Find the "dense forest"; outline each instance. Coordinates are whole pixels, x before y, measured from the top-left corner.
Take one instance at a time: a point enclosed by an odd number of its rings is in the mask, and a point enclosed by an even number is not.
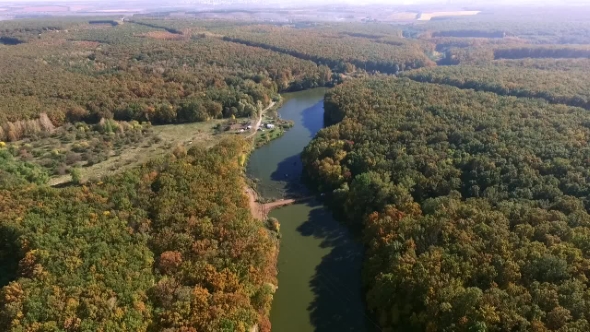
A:
[[[404,76],[420,82],[437,83],[450,85],[462,88],[493,92],[502,95],[532,98],[542,98],[552,103],[558,103],[590,109],[590,82],[587,75],[589,62],[585,60],[584,62],[574,62],[574,67],[567,68],[567,63],[562,61],[560,65],[563,70],[557,70],[553,67],[549,69],[527,68],[521,63],[508,68],[499,64],[484,66],[443,66],[430,69],[423,69],[408,73]]]
[[[268,313],[274,289],[276,249],[272,234],[251,217],[246,196],[240,188],[244,186],[239,159],[247,148],[244,141],[231,140],[222,142],[208,151],[200,149],[180,150],[162,160],[156,160],[136,169],[81,187],[54,189],[21,182],[42,182],[43,176],[28,165],[9,160],[17,171],[3,170],[13,174],[15,181],[2,181],[0,192],[0,264],[2,289],[0,299],[0,330],[5,331],[246,331],[257,324],[261,331],[269,331]]]
[[[520,99],[395,78],[376,78],[349,82],[327,93],[325,102],[326,122],[334,125],[322,130],[305,150],[303,156],[307,177],[320,191],[332,193],[329,204],[351,226],[362,227],[364,242],[367,248],[364,274],[368,306],[376,315],[381,326],[406,331],[498,331],[521,330],[540,331],[589,330],[586,297],[590,258],[587,248],[587,237],[590,232],[590,163],[590,114],[584,109],[549,104],[536,99]]]
[[[112,18],[26,20],[1,23],[0,35],[9,45],[0,45],[3,77],[0,81],[0,140],[9,140],[8,130],[17,131],[7,124],[37,118],[44,112],[55,126],[78,121],[96,123],[102,118],[147,121],[157,124],[194,122],[215,118],[253,115],[280,92],[304,89],[338,83],[343,79],[338,73],[377,72],[395,74],[417,68],[435,66],[435,61],[454,64],[489,63],[496,59],[575,57],[588,57],[588,45],[554,45],[558,40],[534,41],[531,36],[553,35],[563,37],[586,29],[583,22],[553,22],[541,30],[532,22],[504,24],[502,30],[496,21],[481,21],[477,28],[466,29],[473,23],[466,19],[452,23],[434,21],[428,24],[403,27],[371,23],[327,23],[307,24],[302,27],[242,22],[154,19],[140,17],[129,21]]]
[[[480,15],[446,20],[433,20],[427,24],[414,23],[411,30],[413,36],[420,38],[428,38],[434,36],[453,36],[463,38],[484,37],[496,39],[502,37],[517,38],[532,44],[590,44],[590,24],[587,19],[588,11],[587,7],[565,9],[549,5],[547,6],[515,6],[506,10],[484,11]]]
[[[40,124],[34,122],[44,113],[55,127],[80,121],[96,123],[102,119],[149,121],[154,124],[187,123],[219,118],[246,117],[254,115],[280,92],[298,90],[335,84],[342,80],[341,75],[332,72],[351,74],[360,71],[393,73],[436,64],[426,55],[434,51],[434,44],[424,40],[403,39],[401,29],[375,24],[366,26],[338,24],[301,29],[264,25],[209,21],[136,19],[125,22],[109,18],[84,20],[79,19],[18,21],[0,24],[0,35],[7,40],[0,55],[3,75],[0,81],[0,140],[12,141],[31,136],[30,132],[41,131]]]
[[[170,32],[157,26],[101,20],[46,21],[2,23],[2,35],[20,42],[0,47],[2,62],[0,126],[0,331],[166,331],[246,331],[256,327],[261,331],[270,331],[269,310],[276,283],[276,235],[251,216],[248,199],[241,189],[245,187],[242,166],[252,144],[238,139],[223,140],[212,148],[171,146],[164,158],[156,158],[136,168],[81,185],[77,166],[89,167],[131,149],[151,145],[162,140],[153,133],[151,124],[181,123],[256,115],[282,92],[330,84],[333,79],[330,68],[279,53],[230,42],[184,29],[180,38],[170,38]],[[47,187],[50,176],[70,172],[72,182],[64,188]]]
[[[283,129],[261,134],[250,141],[234,138],[269,106],[282,103],[279,93],[335,85],[325,96],[325,127],[302,153],[305,180],[323,196],[337,218],[359,233],[365,248],[363,275],[367,307],[383,331],[590,331],[590,156],[590,83],[590,28],[586,10],[558,13],[548,8],[497,13],[485,12],[477,16],[400,24],[344,22],[253,22],[170,18],[167,14],[126,17],[44,18],[0,22],[0,326],[1,331],[250,331],[270,331],[269,310],[275,289],[279,234],[251,216],[243,167],[251,147],[279,136]],[[126,155],[129,165],[114,161],[87,182],[79,172]],[[68,183],[51,181],[69,173]]]
[[[109,25],[98,28],[94,25],[84,25],[71,28],[67,32],[50,30],[34,41],[4,48],[0,56],[3,74],[0,84],[1,97],[0,124],[3,128],[1,140],[9,139],[9,131],[16,131],[7,124],[27,119],[34,119],[42,113],[47,114],[53,125],[58,126],[66,122],[84,121],[97,123],[101,118],[147,121],[157,124],[202,121],[212,118],[237,116],[242,117],[255,114],[281,91],[294,90],[326,85],[332,82],[332,72],[328,67],[263,49],[223,41],[217,38],[190,36],[180,39],[169,39],[159,31],[134,24],[114,26]]]
[[[590,58],[590,45],[504,45],[496,46],[486,45],[467,49],[449,48],[450,64],[456,64],[463,63],[467,64],[472,63],[485,63],[493,60],[506,59],[513,59],[536,58],[544,59],[551,58],[569,58],[573,59],[580,58]]]
[[[565,59],[561,58],[553,59],[540,59],[524,58],[526,59],[510,60],[498,60],[490,63],[497,66],[508,67],[528,68],[559,71],[571,71],[575,72],[580,70],[584,70],[590,67],[590,59]]]
[[[352,33],[346,30],[339,33],[337,28],[333,33],[322,29],[296,29],[285,27],[254,26],[248,29],[241,29],[232,34],[228,34],[224,39],[264,48],[327,65],[337,72],[350,72],[357,68],[368,71],[376,71],[394,74],[405,70],[436,65],[424,52],[428,50],[423,43],[415,42],[401,39],[398,31],[391,35],[363,33]]]

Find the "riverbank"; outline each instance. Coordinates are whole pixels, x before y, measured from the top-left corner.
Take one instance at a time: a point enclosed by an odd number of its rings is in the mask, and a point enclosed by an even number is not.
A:
[[[254,131],[247,137],[249,138],[254,137],[253,148],[256,149],[281,137],[293,126],[293,122],[282,119],[278,113],[278,110],[283,104],[284,99],[279,95],[279,100],[275,102],[273,101],[266,109],[261,112],[256,126],[253,127]]]
[[[247,184],[244,189],[248,197],[250,210],[253,217],[258,220],[263,221],[267,219],[267,215],[271,208],[266,206],[263,204],[258,202],[258,195],[256,191],[251,186]],[[252,151],[263,145],[259,143],[259,130],[266,115],[274,108],[275,113],[282,104],[283,99],[281,97],[278,102],[273,101],[264,109],[259,112],[258,119],[254,125],[251,129],[251,133],[246,136],[246,139],[253,139]],[[283,205],[289,204],[288,202]]]
[[[250,209],[253,217],[256,219],[263,221],[268,219],[269,213],[274,209],[289,205],[306,201],[314,198],[314,196],[309,196],[300,198],[280,199],[267,203],[260,203],[258,200],[258,195],[255,190],[248,186],[244,189],[249,198]]]

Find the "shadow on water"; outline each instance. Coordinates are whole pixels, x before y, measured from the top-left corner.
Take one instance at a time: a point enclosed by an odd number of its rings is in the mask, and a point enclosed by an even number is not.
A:
[[[306,189],[301,183],[300,178],[302,171],[302,166],[300,156],[300,154],[296,154],[285,159],[278,163],[276,169],[271,174],[271,181],[283,182],[283,189],[286,197],[294,197],[302,195],[306,193]]]
[[[310,194],[309,192],[302,183],[301,178],[302,171],[301,154],[297,153],[278,162],[276,168],[271,174],[271,181],[282,182],[284,186],[284,192],[285,196],[290,197],[306,196]],[[323,101],[321,101],[301,111],[301,117],[300,122],[309,133],[309,139],[313,138],[319,130],[323,129]]]
[[[357,331],[375,331],[373,323],[365,313],[361,284],[361,271],[363,254],[361,246],[353,240],[351,235],[344,227],[334,220],[330,212],[323,208],[312,208],[307,221],[299,226],[297,230],[302,236],[320,239],[322,248],[331,248],[331,252],[322,258],[321,262],[316,268],[315,273],[310,281],[310,286],[314,294],[314,299],[308,308],[310,315],[310,320],[316,332]],[[310,206],[315,207],[321,205],[318,201],[310,202]]]
[[[301,122],[304,127],[311,133],[311,138],[313,138],[317,133],[320,130],[324,127],[324,121],[323,100],[316,104],[306,109],[301,112],[302,117]]]

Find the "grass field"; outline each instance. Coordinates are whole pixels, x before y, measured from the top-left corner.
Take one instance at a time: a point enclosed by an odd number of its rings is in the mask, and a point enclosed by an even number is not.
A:
[[[105,176],[135,167],[155,158],[171,153],[174,149],[180,146],[188,149],[194,146],[210,148],[227,136],[240,136],[252,140],[257,147],[279,137],[291,124],[277,118],[276,111],[280,104],[273,102],[263,113],[260,122],[275,124],[276,128],[271,130],[267,128],[245,130],[246,126],[251,125],[259,120],[245,118],[231,119],[217,119],[204,122],[153,126],[148,123],[103,120],[97,124],[78,123],[65,125],[50,131],[40,132],[23,139],[5,144],[13,156],[23,161],[38,165],[50,176],[48,185],[55,186],[69,183],[72,179],[72,174],[77,174],[82,182],[97,180]]]
[[[180,145],[189,148],[192,146],[202,146],[207,148],[216,144],[220,139],[229,135],[235,135],[235,133],[225,133],[217,134],[214,128],[227,120],[213,120],[208,122],[204,122],[185,124],[154,126],[152,130],[154,136],[158,138],[158,143],[153,143],[147,142],[137,145],[127,147],[117,152],[112,152],[111,156],[105,161],[86,167],[82,167],[79,169],[83,181],[94,179],[98,179],[108,174],[125,170],[143,163],[149,160],[166,154],[172,151],[176,146]],[[52,177],[49,182],[50,185],[57,185],[68,182],[72,179],[69,174]]]

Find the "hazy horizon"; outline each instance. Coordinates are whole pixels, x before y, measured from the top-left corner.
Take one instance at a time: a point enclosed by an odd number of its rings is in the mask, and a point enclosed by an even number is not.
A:
[[[297,4],[302,6],[311,5],[336,4],[351,5],[369,5],[373,4],[394,6],[399,5],[418,5],[423,4],[445,6],[449,5],[476,6],[481,5],[485,6],[490,5],[514,5],[514,6],[535,4],[536,5],[552,5],[556,6],[588,4],[588,1],[582,0],[565,0],[558,3],[551,0],[544,1],[526,0],[516,0],[512,1],[508,0],[448,0],[444,1],[436,0],[365,0],[361,1],[349,0],[308,0],[304,1],[284,0],[272,0],[266,3],[273,4],[281,4],[290,5]],[[111,3],[146,3],[146,0],[103,1],[81,0],[0,0],[0,3],[9,3],[13,4],[26,3],[36,3],[40,4],[55,3],[67,4],[70,3],[84,3],[98,5],[105,5]],[[213,5],[242,4],[250,2],[252,0],[209,0],[208,4]],[[181,5],[189,3],[200,2],[200,1],[187,0],[173,1],[161,1],[160,4],[165,5]]]
[[[73,0],[0,0],[0,20],[54,16],[122,15],[127,16],[164,12],[176,12],[183,16],[183,12],[200,13],[208,18],[247,19],[267,21],[312,20],[343,21],[351,20],[362,21],[378,21],[405,22],[426,19],[415,15],[434,12],[455,12],[460,11],[490,13],[511,8],[528,10],[537,9],[543,11],[543,18],[550,18],[553,14],[553,9],[557,10],[571,8],[568,15],[580,18],[587,1],[579,0],[568,0],[558,3],[552,0],[539,1],[527,0],[398,0],[238,0],[133,0],[111,1]],[[245,11],[252,11],[248,14],[231,14],[232,11]],[[291,10],[289,14],[273,12],[277,10]],[[475,15],[471,13],[463,13],[458,16]],[[214,12],[228,10],[228,13]]]

